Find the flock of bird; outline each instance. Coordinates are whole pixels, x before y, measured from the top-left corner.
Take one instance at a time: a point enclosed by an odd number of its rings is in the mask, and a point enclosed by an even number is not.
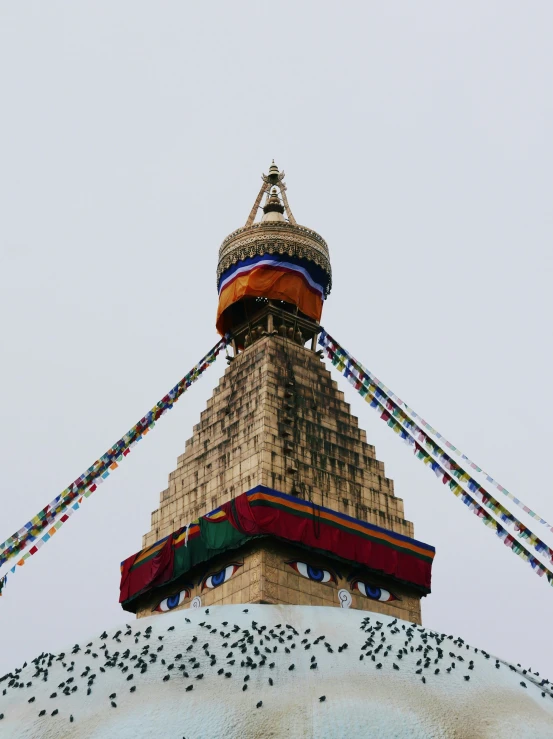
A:
[[[43,653],[0,678],[0,721],[6,717],[11,704],[26,701],[36,710],[36,717],[46,722],[56,715],[70,722],[79,721],[77,708],[83,705],[72,697],[104,692],[106,707],[115,710],[128,693],[138,698],[151,681],[178,682],[183,693],[201,690],[205,676],[239,684],[241,691],[252,693],[251,709],[263,710],[261,695],[254,695],[262,683],[271,688],[299,666],[316,677],[322,653],[333,655],[336,660],[351,647],[346,643],[333,643],[323,634],[316,634],[309,628],[299,630],[291,623],[279,623],[269,626],[241,615],[242,626],[226,620],[219,623],[216,613],[204,610],[181,613],[187,625],[174,635],[170,635],[175,628],[162,615],[147,619],[143,627],[139,621],[109,634],[105,631],[96,639],[84,645],[77,644],[67,653]],[[380,621],[377,614],[359,613],[359,626],[364,638],[358,657],[369,669],[400,672],[407,668],[418,676],[423,685],[432,680],[447,679],[470,681],[482,660],[490,661],[498,669],[509,669],[520,674],[520,689],[527,689],[529,683],[539,687],[543,698],[553,698],[552,684],[537,673],[504,662],[458,638],[426,629],[415,624],[396,620]],[[120,671],[117,691],[105,689],[106,677]],[[322,703],[333,698],[322,693],[317,699]]]

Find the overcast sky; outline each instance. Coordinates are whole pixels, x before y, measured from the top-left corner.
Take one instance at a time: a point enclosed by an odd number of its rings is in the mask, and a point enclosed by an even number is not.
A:
[[[272,157],[286,171],[290,203],[297,221],[320,232],[330,246],[335,286],[322,314],[325,328],[448,439],[546,518],[553,521],[550,474],[553,398],[551,378],[552,258],[553,5],[549,2],[286,2],[6,2],[0,2],[0,307],[2,333],[0,459],[0,540],[19,528],[126,432],[215,342],[217,250],[225,235],[244,224]],[[118,607],[119,562],[139,548],[162,489],[226,364],[220,359],[57,535],[10,580],[0,603],[0,670],[13,667],[43,650],[60,650],[131,618]],[[423,623],[553,677],[553,589],[512,553],[411,454],[343,380],[340,384],[415,526],[416,537],[436,546],[432,594],[423,601]]]

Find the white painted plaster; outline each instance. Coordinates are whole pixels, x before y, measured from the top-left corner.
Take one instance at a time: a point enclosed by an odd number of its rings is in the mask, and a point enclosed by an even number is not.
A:
[[[423,635],[434,633],[385,616],[341,608],[255,605],[188,609],[131,622],[116,642],[113,629],[106,638],[83,639],[76,655],[67,647],[62,661],[55,655],[46,680],[34,677],[35,665],[28,665],[14,678],[25,687],[8,687],[9,678],[0,684],[6,695],[0,695],[0,735],[2,739],[77,738],[89,739],[159,737],[174,739],[277,737],[396,737],[409,739],[499,737],[543,739],[553,736],[553,698],[536,684],[542,677],[520,675],[492,658],[447,638],[440,644],[445,656],[434,665],[437,655],[435,638],[428,636],[430,666],[416,665],[423,656]],[[360,627],[368,616],[372,626],[382,623],[373,643],[376,649],[382,632],[386,640],[374,660],[362,648],[368,636]],[[140,655],[145,644],[158,660],[142,674],[131,656]],[[245,655],[231,645],[244,635],[241,629],[248,629],[254,638]],[[120,651],[116,666],[99,670],[106,662],[103,643],[110,653]],[[71,676],[78,689],[67,697],[58,686]],[[81,676],[87,665],[96,677],[87,697],[88,678]],[[284,643],[266,634],[279,623]],[[409,628],[414,635],[401,659],[397,654],[405,645]],[[249,656],[258,665],[255,670],[239,664]],[[201,664],[196,670],[188,660],[194,655]],[[263,635],[253,630],[253,624],[267,627]],[[184,662],[189,679],[177,668]],[[145,629],[151,625],[151,638],[145,639]],[[220,668],[233,676],[218,675]],[[310,669],[313,656],[318,668]],[[91,654],[84,654],[89,641]],[[66,671],[74,660],[74,671]],[[453,661],[457,667],[446,672]],[[232,633],[235,623],[241,631]]]

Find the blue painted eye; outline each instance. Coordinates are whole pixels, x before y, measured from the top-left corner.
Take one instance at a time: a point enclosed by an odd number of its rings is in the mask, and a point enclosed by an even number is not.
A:
[[[231,564],[219,571],[207,577],[204,581],[202,587],[202,591],[206,588],[213,589],[221,585],[230,579],[242,565],[240,564]]]
[[[307,565],[307,574],[310,579],[320,582],[324,580],[325,575],[325,571],[323,569],[312,567],[311,565]]]
[[[382,602],[388,602],[399,599],[394,594],[387,590],[367,583],[360,580],[354,580],[351,585],[352,590],[356,590],[365,597]]]
[[[313,581],[324,583],[329,582],[336,582],[334,575],[328,570],[314,566],[304,562],[298,561],[290,561],[286,563],[302,576]]]
[[[213,587],[216,587],[222,584],[225,580],[226,572],[226,567],[225,570],[223,570],[211,576],[211,580]]]
[[[186,588],[181,591],[170,596],[161,601],[153,610],[159,612],[166,612],[175,608],[179,606],[183,603],[186,598],[190,597],[190,591]]]
[[[174,595],[167,598],[167,607],[170,609],[174,609],[178,604],[179,606],[180,594],[174,594]]]

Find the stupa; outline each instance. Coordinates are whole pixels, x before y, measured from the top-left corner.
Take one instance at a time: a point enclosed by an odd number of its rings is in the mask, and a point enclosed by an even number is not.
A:
[[[143,550],[123,563],[122,606],[142,617],[158,610],[242,603],[349,606],[421,623],[420,598],[429,592],[433,548],[413,538],[413,524],[404,518],[403,501],[395,496],[392,482],[385,477],[384,470],[315,348],[323,304],[331,288],[331,268],[327,244],[317,232],[297,224],[289,207],[283,175],[272,162],[245,226],[231,233],[221,244],[217,272],[219,299],[216,323],[219,333],[232,335],[233,357],[187,445],[152,516],[152,529],[143,539]],[[263,215],[258,223],[253,219],[264,195]]]
[[[0,700],[0,736],[11,737],[335,737],[553,737],[553,696],[548,682],[455,637],[422,626],[421,599],[430,593],[434,547],[418,540],[389,478],[316,349],[323,307],[332,285],[329,250],[322,236],[294,221],[283,176],[273,161],[244,226],[230,234],[220,246],[217,273],[218,304],[216,326],[232,348],[227,367],[173,472],[139,550],[121,564],[121,606],[139,619],[55,654],[45,654],[3,677],[5,693]]]

